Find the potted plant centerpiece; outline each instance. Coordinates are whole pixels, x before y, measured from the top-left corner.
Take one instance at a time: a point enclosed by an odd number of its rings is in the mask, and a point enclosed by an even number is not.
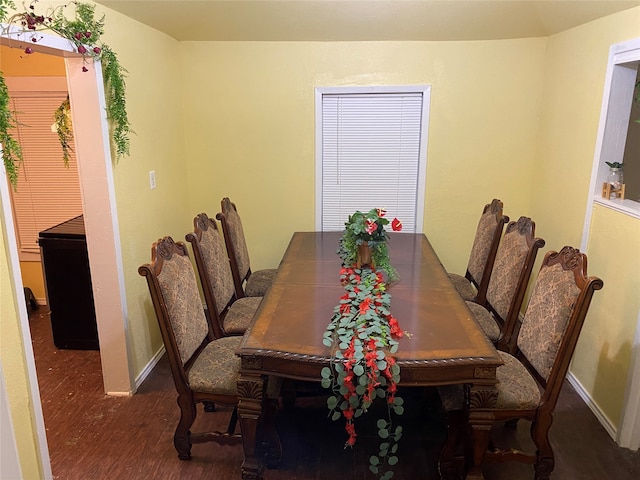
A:
[[[369,469],[379,478],[385,480],[391,479],[394,473],[391,467],[397,463],[398,442],[402,434],[402,426],[392,424],[392,414],[401,415],[404,409],[402,398],[397,395],[397,385],[400,380],[400,368],[393,355],[398,349],[398,340],[407,334],[401,330],[398,322],[391,313],[391,298],[383,273],[391,280],[397,280],[396,270],[390,265],[387,244],[388,235],[383,227],[389,223],[383,209],[374,209],[366,213],[358,211],[349,217],[337,252],[342,260],[340,280],[345,289],[324,334],[323,343],[332,349],[331,365],[321,370],[321,385],[332,391],[326,402],[333,420],[344,418],[347,437],[345,447],[353,447],[357,437],[355,421],[366,413],[376,399],[386,402],[386,415],[376,420],[376,428],[381,441],[378,452],[371,455]],[[402,227],[400,220],[394,219],[391,224],[393,230],[400,231]],[[368,247],[370,252],[365,252],[363,246]]]

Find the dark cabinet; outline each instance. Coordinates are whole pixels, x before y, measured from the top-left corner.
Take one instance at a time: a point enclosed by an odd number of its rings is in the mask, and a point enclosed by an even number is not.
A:
[[[79,216],[40,232],[39,239],[48,305],[50,310],[54,344],[57,348],[95,350],[99,349],[95,311],[83,216]]]

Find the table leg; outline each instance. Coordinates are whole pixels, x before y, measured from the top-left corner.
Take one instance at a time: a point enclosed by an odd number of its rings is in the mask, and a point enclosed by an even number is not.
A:
[[[238,408],[244,453],[244,460],[242,466],[242,480],[262,480],[263,467],[262,460],[258,447],[258,428],[262,414],[262,408],[264,393],[264,380],[261,375],[241,373],[237,383],[239,399]]]
[[[471,387],[470,398],[470,404],[469,423],[471,431],[472,461],[470,468],[466,476],[467,480],[483,480],[482,469],[482,463],[484,455],[488,448],[490,440],[490,431],[493,424],[493,415],[490,411],[482,410],[483,409],[495,407],[498,394],[495,385],[480,385]]]

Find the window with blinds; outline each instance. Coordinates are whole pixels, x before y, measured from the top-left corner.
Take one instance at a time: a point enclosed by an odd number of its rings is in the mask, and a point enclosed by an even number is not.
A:
[[[345,222],[350,214],[357,210],[366,212],[373,208],[386,208],[389,218],[397,217],[403,222],[403,231],[412,232],[422,231],[426,153],[426,133],[429,87],[423,87],[378,89],[374,91],[358,88],[341,91],[334,89],[316,89],[316,108],[322,110],[317,114],[318,158],[317,174],[318,180],[317,217],[320,221],[318,228],[323,231],[336,231],[343,230]]]
[[[12,202],[20,259],[24,261],[38,261],[40,253],[37,240],[39,232],[83,213],[76,158],[72,151],[68,167],[64,165],[62,150],[57,134],[52,128],[54,121],[54,113],[66,98],[67,91],[34,91],[24,92],[10,92],[12,107],[17,114],[18,126],[12,133],[21,145],[24,159],[19,171],[17,190],[11,189]]]

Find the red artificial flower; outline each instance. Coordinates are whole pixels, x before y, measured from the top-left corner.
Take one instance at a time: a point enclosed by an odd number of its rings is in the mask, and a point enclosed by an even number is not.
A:
[[[365,315],[370,306],[371,300],[370,298],[366,298],[360,303],[359,310],[360,315]]]
[[[366,228],[365,226],[366,231],[368,234],[372,234],[377,230],[378,226],[376,222],[368,219],[366,222]]]
[[[389,323],[391,334],[394,337],[399,338],[403,337],[404,332],[402,330],[399,326],[398,322],[395,318],[391,316],[389,319]]]
[[[402,229],[402,224],[400,220],[396,218],[394,218],[391,224],[393,232],[394,231],[401,231]]]
[[[377,213],[378,217],[384,217],[386,214],[386,209],[380,208],[376,208]]]

